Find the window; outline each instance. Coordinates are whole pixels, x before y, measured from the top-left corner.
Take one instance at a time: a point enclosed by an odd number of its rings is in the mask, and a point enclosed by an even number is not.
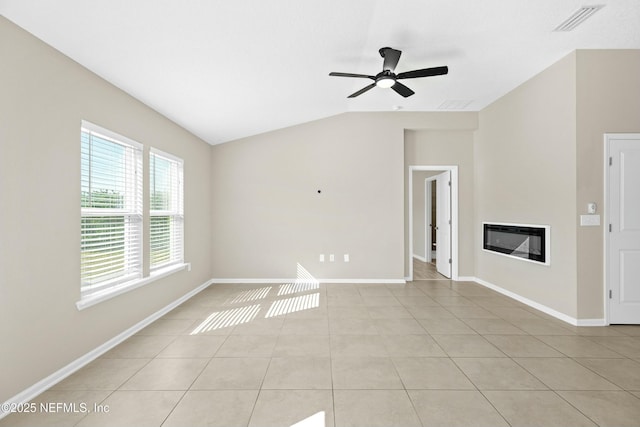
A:
[[[149,155],[149,175],[143,174],[143,145],[86,121],[81,123],[81,299],[75,304],[80,310],[152,282],[182,269],[189,269],[190,265],[184,263],[183,238],[184,219],[183,204],[183,160],[152,148]],[[143,261],[143,240],[149,244],[148,267]],[[143,189],[149,187],[149,198],[143,201]],[[149,232],[143,231],[143,221],[149,219]]]
[[[171,155],[152,149],[150,153],[150,253],[150,267],[152,271],[178,263],[183,263],[183,226],[184,222],[183,203],[183,161]]]
[[[88,122],[83,121],[81,128],[81,291],[82,299],[124,282],[142,277],[142,145]]]

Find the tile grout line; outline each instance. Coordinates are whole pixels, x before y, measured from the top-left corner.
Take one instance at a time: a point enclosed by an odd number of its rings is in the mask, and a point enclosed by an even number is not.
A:
[[[483,390],[478,390],[479,392],[483,397],[496,412],[505,422],[507,425],[512,426],[512,425],[506,418],[491,401],[485,394]]]
[[[460,317],[448,310],[455,307],[460,314],[466,310],[458,310],[458,307],[478,307],[489,312],[497,318],[520,330],[520,328],[510,320],[499,315],[489,308],[480,305],[473,297],[480,297],[477,295],[471,295],[475,290],[470,288],[464,293],[456,292],[460,290],[455,288],[455,284],[450,282],[448,285],[437,284],[432,286],[424,286],[418,289],[417,285],[415,289],[433,300],[438,305],[432,306],[453,314],[453,318],[465,324],[475,332],[475,336],[481,337],[491,345],[495,347],[509,359],[518,366],[534,378],[541,382],[548,389],[543,391],[553,391],[555,396],[559,397],[571,407],[591,421],[594,421],[562,396],[559,392],[570,391],[581,391],[579,390],[555,390],[550,387],[543,381],[515,360],[516,358],[507,354],[486,338],[486,335],[502,335],[507,336],[511,334],[480,334],[477,329],[470,326],[466,321],[474,318]],[[592,359],[632,360],[630,361],[640,362],[640,359],[626,356],[611,348],[594,340],[598,336],[587,336],[579,335],[578,330],[572,330],[569,328],[565,328],[567,333],[558,335],[552,333],[535,335],[523,330],[523,336],[530,337],[558,352],[563,356],[551,357],[543,357],[546,359],[550,358],[557,359],[565,359],[570,360],[608,382],[620,388],[627,395],[640,399],[640,396],[634,395],[631,391],[620,386],[615,382],[605,377],[587,366],[584,365],[579,362],[580,356],[570,356],[565,353],[558,350],[553,346],[541,340],[540,337],[550,336],[565,337],[580,337],[592,343],[608,350],[615,354],[620,354],[620,358],[608,357],[607,358],[597,357]],[[103,403],[119,391],[128,391],[135,392],[135,390],[122,390],[122,387],[126,384],[136,375],[153,361],[164,359],[185,359],[182,357],[177,357],[161,358],[158,356],[183,335],[161,334],[143,335],[136,334],[135,336],[173,336],[173,340],[167,343],[151,358],[144,364],[129,376],[114,390],[108,390],[108,394],[100,401]],[[211,357],[205,357],[209,360],[203,366],[199,373],[195,376],[193,380],[186,390],[171,390],[174,391],[182,391],[182,394],[173,407],[166,416],[162,422],[163,425],[175,411],[179,404],[184,401],[186,395],[192,388],[194,384],[212,362],[232,334],[235,326],[226,335],[222,334],[224,338]],[[333,410],[333,420],[334,426],[337,420],[335,407],[336,401],[334,384],[333,365],[334,358],[331,343],[331,337],[337,335],[331,333],[330,322],[332,318],[329,314],[328,309],[329,307],[327,299],[329,295],[325,288],[324,298],[326,302],[321,306],[327,309],[326,315],[328,331],[327,334],[329,341],[329,366],[331,385],[331,391]],[[254,417],[256,408],[265,384],[266,377],[273,362],[275,349],[280,338],[283,336],[285,323],[283,321],[277,332],[268,363],[255,398],[247,423],[250,424]],[[477,386],[446,351],[442,350],[446,356],[442,357],[448,359],[476,390],[505,421],[509,425],[510,425],[503,415],[487,397],[485,393],[494,390],[480,390]],[[398,299],[401,295],[394,294],[391,289],[387,289],[391,294],[389,301],[399,302],[401,307],[409,313],[411,319],[419,324],[424,332],[424,334],[412,334],[414,335],[427,336],[434,340],[435,345],[439,345],[420,320],[424,320],[428,324],[431,319],[418,319],[414,313],[409,310],[410,307],[404,304]],[[405,382],[401,376],[393,357],[389,352],[388,348],[385,348],[387,356],[386,357],[391,363],[394,368],[395,374],[399,379],[406,396],[408,398],[415,413],[418,414],[415,403],[411,398],[410,391],[406,386]],[[474,305],[454,305],[444,306],[433,298],[443,298],[445,297],[462,298],[458,301],[463,304],[467,300],[471,301]],[[431,289],[437,292],[437,289],[447,289],[452,293],[448,295],[429,295],[424,291]],[[376,309],[379,306],[369,306],[363,303],[361,305],[366,311],[368,321],[377,320],[372,318],[370,308]],[[367,286],[352,287],[362,299],[363,296],[361,291],[368,288]],[[636,335],[628,335],[620,330],[621,336],[613,336],[620,338],[636,338]],[[533,312],[530,313],[538,318],[536,320],[547,322],[551,320],[544,317],[538,316]],[[366,297],[379,297],[383,298],[388,296],[384,295],[367,295],[371,292],[364,291]],[[380,334],[380,328],[374,324],[375,329],[379,338],[385,334]],[[207,307],[206,312],[210,310],[223,309],[217,306],[215,307]],[[86,417],[86,415],[79,420],[74,424],[81,424]],[[394,315],[388,319],[400,319],[394,311]],[[553,327],[560,326],[553,322],[547,323]],[[456,300],[441,300],[444,302],[456,302]],[[230,292],[227,300],[232,298],[233,293]],[[526,323],[529,319],[522,319],[522,324]],[[247,356],[231,356],[235,358],[249,357]],[[427,389],[443,391],[451,389]],[[403,336],[406,334],[390,334],[396,336]],[[136,358],[117,358],[120,359],[128,360]],[[242,291],[245,292],[252,290],[243,288]],[[434,281],[425,281],[423,282],[433,284]],[[381,317],[380,321],[383,322],[387,319]],[[374,314],[382,314],[375,310],[374,310]],[[192,320],[195,325],[199,320]],[[492,307],[492,309],[500,308],[502,306]],[[436,356],[424,356],[427,358],[432,358]],[[251,300],[242,304],[250,304]],[[407,282],[411,287],[413,282]],[[526,358],[530,356],[519,356],[522,358]],[[361,390],[374,390],[366,388]],[[419,414],[418,419],[422,424]],[[569,353],[575,353],[572,349]],[[584,390],[587,391],[598,391],[596,390]],[[353,307],[353,305],[349,305],[346,307]],[[457,335],[447,333],[446,335]],[[404,295],[407,298],[412,296]],[[431,307],[429,304],[424,307]],[[583,357],[584,360],[590,357]],[[285,321],[288,316],[284,316]],[[194,359],[204,359],[196,357]],[[157,392],[163,390],[153,390]],[[501,390],[505,392],[510,390]],[[178,319],[169,319],[172,320],[180,320]],[[380,306],[383,308],[387,306]],[[517,306],[514,307],[521,309]]]

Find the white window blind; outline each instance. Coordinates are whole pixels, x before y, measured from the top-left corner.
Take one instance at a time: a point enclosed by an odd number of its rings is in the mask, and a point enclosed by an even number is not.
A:
[[[81,128],[81,293],[83,298],[127,281],[142,277],[142,146],[136,142],[83,120]]]
[[[184,223],[183,200],[183,160],[152,148],[150,155],[150,270],[154,270],[184,261],[183,249],[184,243],[183,235]]]

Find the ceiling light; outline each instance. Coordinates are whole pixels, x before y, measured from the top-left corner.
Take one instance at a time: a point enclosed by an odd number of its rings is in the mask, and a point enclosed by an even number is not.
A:
[[[396,82],[394,78],[390,76],[383,76],[376,81],[376,85],[381,88],[391,88]]]
[[[595,5],[591,6],[584,6],[579,9],[575,12],[568,18],[555,28],[553,31],[560,32],[567,31],[571,31],[590,17],[596,12],[601,9],[605,5]]]

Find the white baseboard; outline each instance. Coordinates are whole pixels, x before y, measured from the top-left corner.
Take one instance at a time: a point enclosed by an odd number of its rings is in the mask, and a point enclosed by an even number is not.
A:
[[[532,300],[505,289],[479,278],[475,277],[472,280],[477,283],[518,301],[549,315],[570,324],[574,326],[605,326],[606,324],[605,319],[579,319],[572,317]]]
[[[319,283],[329,283],[360,284],[404,284],[407,282],[403,279],[319,279]]]
[[[426,279],[429,280],[444,280],[463,281],[469,281],[473,282],[477,279],[476,278],[472,276],[460,276],[456,277],[453,277],[450,279],[445,278],[447,277],[440,279]],[[405,282],[412,282],[411,278],[407,277],[404,278]]]
[[[70,363],[57,371],[14,396],[2,404],[2,408],[12,408],[28,402],[97,358],[125,340],[141,330],[170,311],[208,287],[212,282],[210,280],[174,301],[106,342]],[[0,409],[0,420],[10,413]]]
[[[406,283],[406,279],[347,279],[321,279],[309,280],[311,279],[283,278],[264,279],[248,278],[215,278],[211,280],[211,284],[267,284],[298,283],[333,283],[356,284],[402,284]]]
[[[427,262],[427,261],[426,257],[421,256],[416,254],[413,254],[413,258],[415,258],[423,262]]]
[[[215,278],[210,280],[212,284],[261,284],[284,283],[302,283],[303,281],[299,279],[291,278],[288,279],[284,278],[265,279],[259,278]],[[305,280],[304,283],[313,282],[309,280]]]
[[[576,326],[583,326],[587,327],[598,326],[607,326],[606,320],[604,318],[596,319],[598,318],[594,319],[577,319],[577,322]]]

